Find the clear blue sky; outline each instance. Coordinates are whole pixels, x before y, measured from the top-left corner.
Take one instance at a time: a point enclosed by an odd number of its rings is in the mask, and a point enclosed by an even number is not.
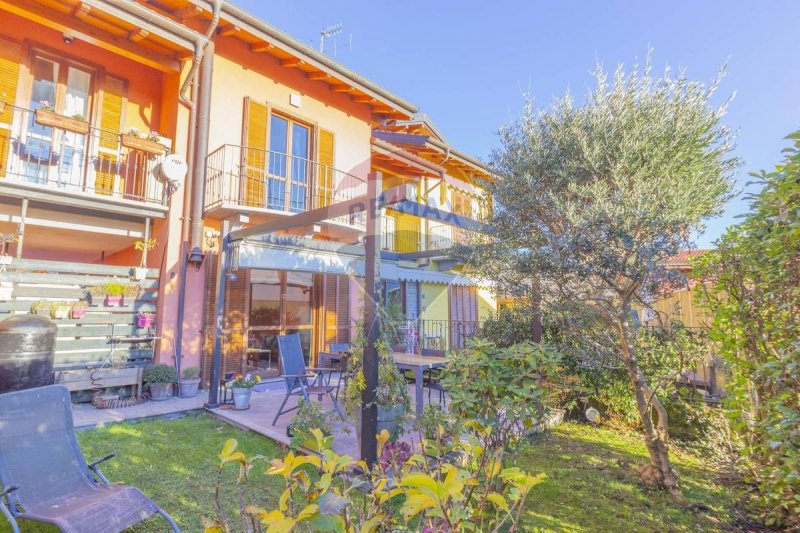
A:
[[[739,133],[736,152],[745,162],[738,174],[740,188],[749,180],[748,172],[772,168],[781,158],[780,150],[788,144],[783,137],[800,127],[800,42],[797,30],[800,19],[800,0],[767,1],[738,0],[622,1],[610,0],[488,1],[378,0],[368,1],[294,0],[290,2],[236,0],[239,5],[304,42],[318,47],[320,28],[342,21],[345,34],[353,33],[353,52],[339,51],[338,61],[413,103],[430,116],[453,146],[484,159],[497,144],[497,128],[520,113],[523,90],[530,90],[539,106],[544,106],[568,88],[582,97],[591,81],[589,71],[598,59],[611,69],[619,62],[630,64],[652,46],[657,70],[667,63],[674,68],[685,67],[690,78],[709,82],[726,60],[730,69],[718,95],[720,100],[736,92],[726,120]],[[697,244],[707,247],[747,206],[741,199],[731,202],[724,217],[710,222],[708,231]]]

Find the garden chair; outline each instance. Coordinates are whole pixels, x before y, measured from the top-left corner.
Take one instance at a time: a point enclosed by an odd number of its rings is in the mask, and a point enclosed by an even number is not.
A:
[[[278,347],[284,374],[280,377],[284,379],[286,394],[272,423],[273,427],[281,415],[297,410],[297,406],[283,410],[290,396],[302,396],[309,403],[311,396],[316,395],[320,402],[326,393],[331,399],[338,415],[344,420],[344,416],[339,408],[336,398],[332,392],[337,389],[335,385],[326,384],[324,378],[325,369],[306,368],[299,333],[282,336],[278,336]]]
[[[339,371],[336,387],[335,397],[338,402],[338,397],[342,384],[346,387],[350,376],[347,370],[347,362],[350,355],[350,345],[347,343],[334,343],[329,345],[329,351],[319,352],[318,357],[319,363],[321,368],[329,371],[328,376],[327,384],[330,384],[333,371]]]
[[[74,433],[70,394],[67,388],[61,384],[0,394],[0,481],[4,489],[0,495],[0,510],[9,522],[14,533],[19,533],[18,519],[23,519],[53,524],[65,533],[118,533],[158,512],[167,521],[174,532],[180,531],[171,517],[136,488],[112,484],[99,470],[98,464],[114,457],[113,453],[87,465]]]
[[[431,394],[433,390],[438,391],[439,397],[439,403],[441,406],[444,402],[444,394],[446,393],[446,389],[441,384],[441,368],[434,368],[426,371],[426,374],[424,384],[428,389],[428,401],[431,402]],[[421,351],[421,355],[426,356],[441,357],[445,357],[445,350],[430,349],[424,348]]]

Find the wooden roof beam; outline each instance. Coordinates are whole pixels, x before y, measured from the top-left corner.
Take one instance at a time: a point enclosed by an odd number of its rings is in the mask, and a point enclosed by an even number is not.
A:
[[[333,92],[337,92],[344,93],[348,92],[352,89],[349,85],[337,84],[333,84],[335,85],[331,85],[331,89]]]
[[[241,31],[241,27],[231,24],[220,26],[217,30],[217,34],[220,36],[229,36],[237,34]]]
[[[352,96],[352,100],[357,103],[371,103],[375,101],[373,97],[371,97],[367,95],[360,94]]]
[[[128,34],[128,39],[133,42],[139,42],[147,38],[150,32],[144,29],[140,28],[140,29],[133,31]]]
[[[198,16],[204,11],[199,5],[190,4],[185,7],[177,10],[172,13],[175,18],[182,21]]]
[[[257,53],[264,52],[268,52],[274,49],[276,47],[272,44],[267,42],[257,43],[251,44],[249,48],[251,52],[255,52]]]
[[[291,57],[280,60],[280,65],[284,67],[296,68],[301,66],[305,64],[305,61],[295,57]]]
[[[309,72],[305,75],[308,79],[318,81],[327,79],[331,77],[330,75],[324,72],[318,71],[312,71],[314,72]]]
[[[92,7],[82,2],[78,2],[72,11],[72,16],[80,20],[86,19],[89,15]]]

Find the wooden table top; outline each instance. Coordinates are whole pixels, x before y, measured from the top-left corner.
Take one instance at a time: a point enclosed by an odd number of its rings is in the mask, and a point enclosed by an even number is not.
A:
[[[416,367],[433,368],[442,367],[447,364],[447,357],[431,356],[425,356],[416,354],[412,354],[400,352],[393,352],[392,355],[396,364],[411,367]]]

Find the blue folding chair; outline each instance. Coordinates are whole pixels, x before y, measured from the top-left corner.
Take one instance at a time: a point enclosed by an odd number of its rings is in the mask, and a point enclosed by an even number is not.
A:
[[[344,420],[344,416],[339,408],[336,397],[333,393],[336,389],[335,385],[326,384],[324,378],[325,369],[307,368],[305,364],[299,333],[282,336],[278,336],[278,347],[284,373],[281,377],[285,380],[286,394],[272,423],[273,427],[281,415],[297,410],[298,405],[284,410],[288,399],[292,396],[302,396],[307,401],[311,401],[310,397],[316,395],[319,402],[323,396],[327,394],[331,399],[338,415]]]

